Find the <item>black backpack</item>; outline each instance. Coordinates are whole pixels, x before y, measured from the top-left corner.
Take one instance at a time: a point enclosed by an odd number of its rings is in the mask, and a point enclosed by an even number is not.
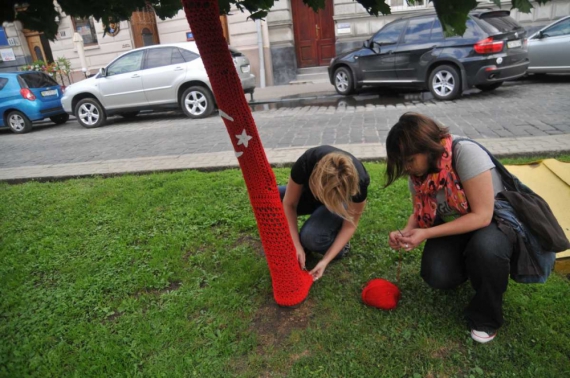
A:
[[[511,266],[511,276],[515,281],[523,283],[541,283],[545,282],[553,268],[556,257],[555,252],[559,252],[570,248],[570,244],[562,228],[559,224],[545,200],[525,185],[515,176],[508,171],[484,146],[470,139],[464,138],[458,138],[453,141],[452,148],[459,142],[468,141],[477,145],[488,154],[500,175],[506,190],[497,194],[496,199],[509,202],[515,210],[518,219],[539,242],[540,248],[528,248],[529,252],[528,258],[519,262],[524,261],[524,265],[521,270],[521,265]],[[517,258],[516,251],[513,257]],[[455,170],[455,161],[453,165]]]

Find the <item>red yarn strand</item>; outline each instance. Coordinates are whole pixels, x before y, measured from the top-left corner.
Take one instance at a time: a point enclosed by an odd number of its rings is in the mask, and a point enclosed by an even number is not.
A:
[[[398,249],[399,253],[399,257],[397,269],[397,277],[396,282],[399,283],[400,279],[401,266],[402,260],[402,254],[401,249]]]

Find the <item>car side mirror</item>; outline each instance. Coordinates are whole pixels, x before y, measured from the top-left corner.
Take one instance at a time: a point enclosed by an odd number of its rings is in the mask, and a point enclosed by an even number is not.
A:
[[[543,39],[544,37],[543,31],[539,31],[537,34],[537,39]]]
[[[367,47],[371,50],[372,50],[376,53],[380,53],[380,44],[377,43],[372,40],[370,40],[366,47]]]
[[[106,77],[107,75],[107,73],[106,68],[102,67],[99,71],[102,77]]]

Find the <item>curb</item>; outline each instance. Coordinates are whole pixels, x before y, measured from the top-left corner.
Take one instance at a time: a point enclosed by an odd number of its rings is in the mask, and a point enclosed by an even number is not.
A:
[[[128,174],[135,174],[139,175],[160,172],[172,172],[192,169],[207,172],[239,168],[239,163],[232,150],[222,152],[150,157],[65,164],[50,165],[28,166],[0,169],[0,181],[12,184],[16,184],[31,181],[58,181],[86,177],[113,177]],[[494,155],[501,158],[527,156],[551,156],[570,152],[570,134],[549,136],[488,139],[475,139],[490,150]],[[274,148],[265,149],[268,161],[273,168],[291,166],[306,150],[315,146],[304,146],[302,147]],[[384,161],[386,157],[385,145],[381,143],[375,144],[348,144],[335,146],[352,154],[363,161]]]

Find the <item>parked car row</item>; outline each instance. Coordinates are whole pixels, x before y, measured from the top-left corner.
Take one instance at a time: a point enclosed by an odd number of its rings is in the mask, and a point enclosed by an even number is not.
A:
[[[23,133],[31,130],[33,121],[49,118],[56,123],[66,122],[70,115],[74,115],[83,127],[92,128],[104,125],[108,116],[117,114],[127,118],[135,117],[140,111],[180,108],[189,118],[201,118],[209,116],[214,111],[216,106],[210,82],[195,42],[149,46],[132,50],[118,57],[94,76],[62,89],[49,75],[38,72],[0,73],[0,126],[7,126],[17,133]],[[240,51],[229,47],[244,93],[253,93],[255,89],[255,76],[251,73],[250,62]]]
[[[495,90],[504,82],[527,74],[570,73],[570,15],[558,20],[527,38],[527,33],[510,15],[509,11],[479,11],[470,12],[463,37],[445,37],[440,22],[434,13],[403,17],[384,26],[359,48],[342,54],[332,59],[328,69],[330,80],[339,94],[348,95],[365,86],[414,87],[429,89],[437,100],[451,100],[461,95],[463,91],[473,87],[486,91]],[[118,57],[94,76],[64,88],[48,75],[40,72],[0,73],[0,127],[9,127],[14,133],[24,133],[32,130],[32,122],[49,118],[56,124],[65,123],[73,114],[83,127],[92,128],[104,125],[108,116],[117,115],[127,118],[135,117],[140,111],[180,108],[189,118],[202,118],[210,115],[216,107],[209,79],[195,43],[184,43],[150,46],[132,50]],[[245,94],[255,91],[255,76],[251,73],[250,62],[241,52],[229,47]]]
[[[328,69],[331,83],[339,94],[348,95],[365,86],[418,87],[430,90],[437,100],[451,100],[457,98],[463,91],[475,87],[486,92],[498,88],[504,81],[515,79],[528,73],[570,73],[570,15],[542,29],[528,38],[525,29],[512,18],[509,11],[478,11],[470,12],[466,25],[467,29],[463,36],[445,37],[440,22],[434,13],[400,18],[384,26],[358,49],[344,53],[332,59]]]

